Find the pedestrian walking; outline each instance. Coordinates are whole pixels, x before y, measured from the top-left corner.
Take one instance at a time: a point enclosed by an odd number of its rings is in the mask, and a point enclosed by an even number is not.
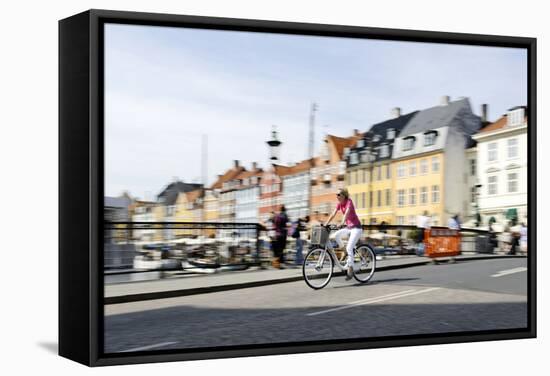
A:
[[[287,230],[288,221],[288,217],[286,213],[286,209],[284,205],[282,205],[279,213],[275,217],[274,221],[275,233],[274,251],[277,262],[278,260],[278,264],[275,265],[282,269],[284,262],[284,251],[286,247],[288,228]]]

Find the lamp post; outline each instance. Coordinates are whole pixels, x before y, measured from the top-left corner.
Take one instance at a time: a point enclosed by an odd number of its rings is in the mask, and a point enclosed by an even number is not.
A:
[[[272,165],[273,169],[273,177],[276,175],[274,165],[278,162],[279,158],[279,154],[282,143],[278,138],[278,134],[275,125],[272,126],[271,139],[266,142],[269,149],[269,160]],[[271,209],[275,206],[274,200],[275,196],[271,191]],[[272,178],[271,185],[272,186],[274,185],[273,182],[276,179]]]
[[[475,207],[476,211],[475,218],[475,227],[477,228],[481,223],[481,219],[479,211],[479,197],[478,199],[479,194],[479,190],[482,186],[482,184],[479,184],[479,183],[475,185]]]

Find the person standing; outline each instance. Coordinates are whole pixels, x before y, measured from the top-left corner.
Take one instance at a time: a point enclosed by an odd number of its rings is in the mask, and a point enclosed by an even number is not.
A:
[[[303,246],[302,231],[306,231],[306,225],[309,221],[309,216],[307,216],[303,219],[299,217],[293,228],[293,231],[291,236],[295,239],[296,243],[296,249],[295,264],[298,265],[302,264],[303,260]]]
[[[448,228],[452,230],[460,230],[460,223],[459,216],[460,215],[456,214],[449,218],[448,223]]]
[[[354,256],[353,251],[362,233],[362,228],[361,223],[355,211],[354,205],[346,188],[341,188],[336,195],[338,203],[333,212],[324,225],[327,227],[338,211],[341,211],[343,215],[341,226],[346,226],[335,233],[335,239],[341,249],[344,246],[342,240],[342,236],[349,236],[348,242],[346,247],[347,253],[347,261],[346,265],[347,271],[346,276],[346,280],[353,278],[353,266]]]
[[[275,217],[274,221],[275,229],[275,255],[278,260],[279,264],[279,268],[282,268],[284,263],[284,251],[286,247],[287,235],[288,231],[287,227],[288,221],[288,217],[286,213],[286,209],[284,205],[282,205],[279,214]]]
[[[527,238],[528,234],[527,227],[522,221],[519,233],[520,234],[520,238],[519,240],[520,244],[520,248],[521,252],[526,254],[527,252]]]
[[[416,239],[417,247],[417,255],[422,256],[425,250],[424,247],[424,243],[425,231],[431,227],[430,222],[430,218],[426,209],[422,214],[417,217],[417,235]]]

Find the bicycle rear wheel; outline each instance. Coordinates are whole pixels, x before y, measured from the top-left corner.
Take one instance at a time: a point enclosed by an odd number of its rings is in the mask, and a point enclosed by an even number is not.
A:
[[[358,282],[365,283],[371,279],[374,274],[376,267],[376,257],[374,252],[370,246],[366,245],[361,245],[355,249],[354,254],[354,277]]]
[[[332,277],[333,271],[333,261],[330,254],[322,248],[315,248],[308,252],[305,258],[302,266],[303,276],[307,285],[313,289],[320,289],[326,286]]]

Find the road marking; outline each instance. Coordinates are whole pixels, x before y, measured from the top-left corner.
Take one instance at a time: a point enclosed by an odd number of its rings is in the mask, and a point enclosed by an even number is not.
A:
[[[500,271],[495,274],[491,275],[491,277],[499,277],[511,274],[527,271],[527,267],[517,267],[519,268],[515,268],[507,270]]]
[[[306,316],[313,316],[325,313],[346,309],[351,308],[362,305],[372,304],[373,303],[395,299],[425,293],[439,289],[439,287],[435,287],[422,290],[408,290],[400,292],[367,299],[352,302],[346,305],[325,310],[306,314]]]
[[[140,347],[126,350],[120,351],[121,352],[131,352],[142,351],[155,348],[166,346],[178,343],[179,342],[163,342],[165,343],[160,343],[147,346]]]

